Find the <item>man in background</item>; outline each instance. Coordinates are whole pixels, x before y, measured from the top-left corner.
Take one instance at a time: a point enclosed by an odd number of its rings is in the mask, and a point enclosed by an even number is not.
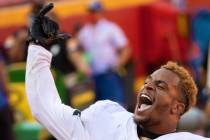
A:
[[[90,18],[89,22],[82,28],[79,34],[79,38],[81,45],[86,52],[91,56],[90,63],[91,71],[95,84],[95,89],[97,100],[109,99],[115,101],[119,103],[124,104],[124,96],[122,84],[122,80],[118,74],[118,70],[122,67],[129,61],[130,57],[130,49],[128,46],[128,41],[124,33],[118,25],[106,19],[103,15],[103,5],[99,2],[94,2],[89,5],[88,9]]]

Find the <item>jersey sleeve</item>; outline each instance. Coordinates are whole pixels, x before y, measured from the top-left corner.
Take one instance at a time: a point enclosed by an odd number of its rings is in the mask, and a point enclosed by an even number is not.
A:
[[[177,133],[172,133],[164,135],[154,140],[177,140],[181,139],[180,140],[184,138],[184,140],[210,140],[210,138],[207,138],[197,135],[187,132],[175,132]]]
[[[76,139],[85,140],[89,140],[88,132],[85,127],[85,125],[82,121],[80,116],[80,112],[70,107],[63,104],[60,99],[55,85],[53,77],[50,70],[50,65],[52,57],[52,54],[45,49],[40,46],[36,45],[30,45],[28,51],[26,71],[26,91],[29,104],[33,115],[43,126],[47,128],[50,133],[60,140],[69,140]]]

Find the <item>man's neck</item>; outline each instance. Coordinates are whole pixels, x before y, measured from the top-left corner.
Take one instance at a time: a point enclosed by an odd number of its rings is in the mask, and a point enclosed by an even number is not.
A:
[[[157,138],[163,134],[156,134],[147,130],[142,127],[137,125],[137,133],[139,138],[143,137],[147,137],[148,138],[153,139]]]
[[[165,134],[172,133],[176,131],[177,125],[171,125],[166,123],[162,123],[162,125],[160,125],[149,127],[144,127],[145,129],[150,131],[154,133],[161,134]]]
[[[170,125],[165,126],[166,124],[161,125],[163,126],[158,125],[160,126],[145,127],[141,126],[142,125],[137,125],[137,130],[138,136],[139,138],[143,136],[143,137],[147,137],[151,139],[154,139],[160,136],[170,133],[176,132],[176,126],[172,127],[172,125],[170,128]]]

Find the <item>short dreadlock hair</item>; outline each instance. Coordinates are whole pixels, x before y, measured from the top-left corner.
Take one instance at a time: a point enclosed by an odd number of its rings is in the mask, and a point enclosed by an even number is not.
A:
[[[180,66],[177,63],[170,61],[166,64],[161,66],[161,68],[164,68],[173,72],[179,76],[180,80],[179,85],[181,92],[185,105],[185,112],[189,110],[190,108],[196,104],[196,100],[198,91],[197,87],[192,77],[189,73],[184,67]]]

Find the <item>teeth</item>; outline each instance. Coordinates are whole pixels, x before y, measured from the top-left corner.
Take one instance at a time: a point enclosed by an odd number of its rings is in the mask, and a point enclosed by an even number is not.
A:
[[[144,94],[142,94],[141,97],[145,97],[146,98],[152,102],[152,99],[148,96]]]
[[[148,109],[153,105],[149,105],[143,104],[138,108],[138,111],[143,111]]]

